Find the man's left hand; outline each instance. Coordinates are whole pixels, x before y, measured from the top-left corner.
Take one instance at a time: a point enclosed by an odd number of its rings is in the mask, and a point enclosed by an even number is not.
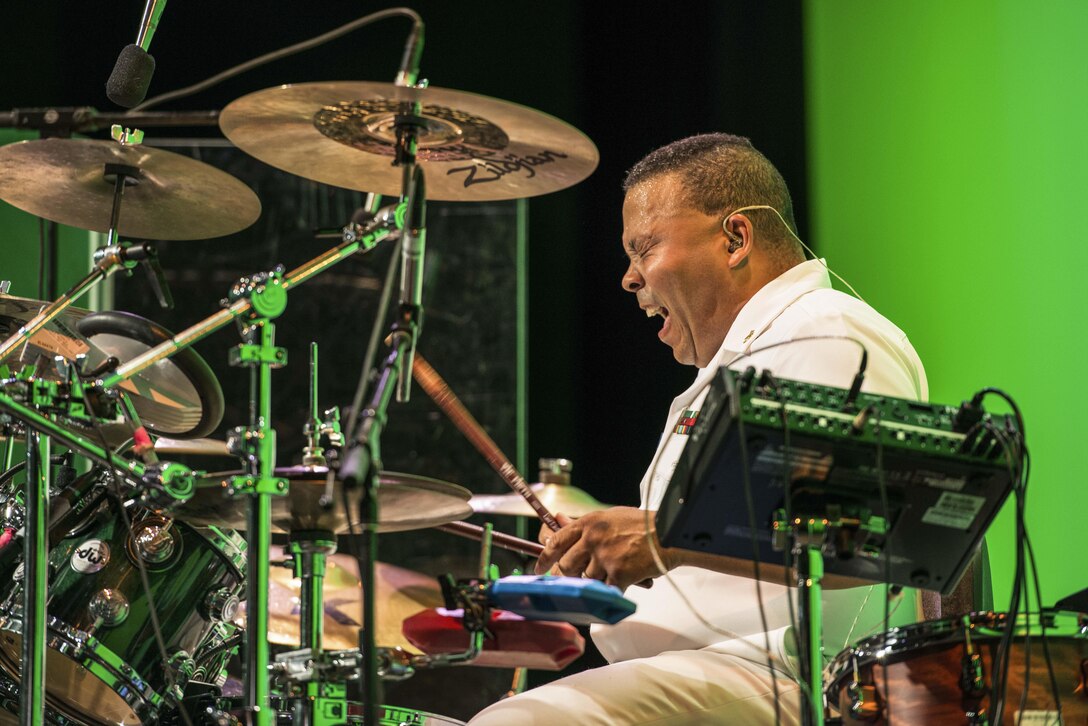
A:
[[[614,507],[609,509],[590,513],[575,520],[560,516],[561,528],[548,537],[535,569],[538,574],[556,570],[559,574],[597,579],[623,589],[632,584],[664,574],[655,561],[651,547],[655,547],[667,569],[671,567],[665,550],[661,547],[654,529],[654,513],[630,507]],[[653,545],[647,537],[647,525],[650,529]]]

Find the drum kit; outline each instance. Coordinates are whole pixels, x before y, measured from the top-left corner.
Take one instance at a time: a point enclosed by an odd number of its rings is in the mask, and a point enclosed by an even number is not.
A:
[[[462,521],[471,514],[534,516],[555,529],[553,510],[577,516],[606,506],[570,484],[570,461],[542,459],[540,483],[528,484],[423,357],[414,352],[422,320],[421,292],[426,200],[473,201],[525,198],[562,189],[585,179],[599,161],[595,145],[572,126],[538,111],[476,94],[411,84],[332,82],[280,86],[241,97],[219,114],[220,129],[236,146],[265,163],[312,181],[400,199],[381,209],[376,201],[338,232],[339,244],[293,270],[261,270],[240,279],[227,291],[219,311],[176,335],[135,314],[73,308],[77,298],[114,273],[144,265],[162,303],[169,300],[152,244],[121,239],[188,240],[228,235],[257,221],[261,201],[244,183],[202,162],[144,145],[142,132],[115,126],[110,140],[44,139],[0,147],[0,199],[43,219],[108,234],[90,272],[53,302],[0,294],[0,414],[4,451],[0,492],[0,652],[0,718],[27,724],[445,724],[457,722],[429,713],[381,705],[381,682],[408,678],[418,669],[460,664],[560,669],[581,653],[584,644],[573,624],[617,621],[631,611],[617,593],[562,582],[564,603],[581,599],[587,608],[576,613],[546,606],[552,579],[503,582],[489,561],[492,544],[534,557],[540,545]],[[312,397],[303,462],[290,467],[278,462],[271,420],[272,370],[286,365],[285,352],[275,345],[275,322],[291,288],[388,238],[403,245],[401,300],[381,362],[345,433],[336,415],[321,417]],[[832,661],[826,698],[846,723],[882,723],[889,697],[903,723],[960,723],[964,713],[980,715],[994,642],[1022,626],[989,613],[901,628],[861,642]],[[381,469],[380,438],[391,400],[405,397],[413,377],[512,488],[508,495],[476,495],[450,482]],[[480,577],[463,581],[431,578],[375,560],[378,533],[433,528],[481,541]],[[249,418],[222,441],[207,439],[223,418],[225,394],[193,344],[233,321],[243,341],[229,352],[231,364],[250,369]],[[1059,631],[1056,661],[1079,662],[1081,706],[1087,678],[1083,621]],[[239,459],[239,466],[199,472],[171,459],[191,455]],[[360,559],[336,552],[337,535],[362,532]],[[498,605],[529,601],[532,612],[506,612]],[[1037,672],[1029,688],[1046,696],[1046,679]],[[358,683],[361,701],[348,701],[347,683]],[[13,461],[17,442],[26,446],[26,462]],[[242,688],[229,672],[238,653]],[[286,537],[286,544],[272,546],[272,533]]]
[[[381,469],[380,438],[388,407],[423,366],[450,402],[461,404],[414,349],[422,321],[421,290],[426,200],[477,201],[530,197],[566,188],[587,176],[597,165],[597,148],[578,130],[542,112],[474,94],[418,85],[339,82],[282,86],[244,96],[219,113],[221,130],[235,145],[260,160],[303,178],[372,194],[368,210],[338,231],[339,244],[293,270],[262,270],[238,280],[226,293],[219,312],[177,334],[130,312],[93,312],[72,306],[84,293],[116,272],[145,266],[161,303],[171,302],[153,245],[142,240],[189,240],[225,236],[255,223],[262,210],[257,195],[238,179],[199,161],[143,144],[143,132],[114,125],[109,140],[47,138],[0,147],[0,199],[41,218],[108,235],[88,274],[51,302],[0,294],[0,410],[5,458],[1,484],[0,574],[9,585],[0,602],[0,718],[27,724],[454,723],[440,716],[381,705],[381,681],[405,679],[417,669],[460,663],[559,668],[581,653],[584,643],[571,622],[538,622],[494,608],[489,589],[499,575],[489,559],[492,544],[532,556],[540,545],[461,521],[474,513],[551,516],[541,500],[575,513],[605,506],[569,484],[569,461],[547,461],[548,480],[531,489],[466,411],[461,423],[491,445],[485,454],[516,492],[480,498],[453,483]],[[404,257],[401,303],[384,358],[345,436],[336,413],[322,418],[312,397],[302,463],[281,466],[271,423],[271,371],[286,364],[285,351],[275,345],[275,323],[290,289],[356,253],[399,238]],[[378,533],[436,527],[481,542],[480,578],[440,581],[375,560]],[[192,344],[234,321],[243,341],[229,352],[230,363],[250,369],[249,420],[219,441],[207,438],[224,418],[224,390]],[[240,461],[217,472],[191,469],[175,459],[192,455]],[[337,534],[363,533],[360,560],[337,552]],[[363,693],[361,704],[347,701],[345,684],[355,681]],[[16,444],[26,445],[26,462],[14,462]],[[311,366],[311,391],[316,391],[316,347]],[[379,210],[380,194],[401,197]],[[273,532],[287,544],[272,546]]]

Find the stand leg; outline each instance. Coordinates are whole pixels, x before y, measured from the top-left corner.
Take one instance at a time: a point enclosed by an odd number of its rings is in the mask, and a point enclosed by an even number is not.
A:
[[[363,559],[362,577],[364,608],[364,627],[361,635],[362,663],[364,683],[364,726],[379,726],[378,715],[380,704],[383,699],[382,686],[378,673],[378,655],[376,641],[376,635],[375,562],[377,558],[378,537],[377,522],[379,517],[376,488],[377,474],[371,470],[370,480],[364,488],[364,494],[360,506],[363,511],[363,544],[365,555]]]
[[[803,546],[798,554],[798,600],[800,620],[800,631],[797,635],[800,654],[801,679],[811,695],[811,699],[806,699],[802,693],[801,706],[801,721],[804,726],[823,726],[823,691],[822,624],[821,583],[823,575],[823,560],[819,547]]]
[[[45,722],[46,610],[48,583],[48,541],[50,453],[50,439],[29,431],[27,437],[26,504],[26,547],[24,571],[23,625],[20,723],[24,726],[38,726]]]
[[[270,648],[267,636],[269,625],[268,603],[271,535],[271,498],[277,490],[275,474],[276,448],[275,432],[271,425],[271,370],[275,362],[274,325],[265,319],[251,323],[245,334],[259,339],[259,343],[240,346],[238,358],[251,366],[251,401],[249,438],[256,439],[256,462],[249,464],[255,482],[249,498],[248,518],[247,617],[245,648],[245,671],[248,719],[251,726],[268,726],[273,723],[269,677]]]
[[[334,534],[326,531],[314,532],[293,532],[289,548],[294,561],[294,575],[301,580],[300,615],[300,648],[310,648],[316,654],[323,650],[323,620],[324,616],[323,595],[323,587],[327,566],[327,555],[335,553],[336,543]]]
[[[328,555],[337,551],[334,533],[326,531],[293,532],[289,548],[294,560],[294,573],[301,581],[300,616],[300,648],[310,648],[315,664],[323,660],[323,586]],[[295,707],[297,720],[306,726],[338,726],[345,723],[347,716],[346,688],[343,684],[326,681],[320,670],[315,668],[316,677],[305,684],[304,697]]]
[[[271,535],[271,499],[269,494],[259,493],[250,496],[248,515],[247,588],[247,613],[246,634],[244,643],[246,700],[248,723],[252,726],[271,726],[272,718],[269,678],[270,649],[267,635],[269,627],[268,602]]]

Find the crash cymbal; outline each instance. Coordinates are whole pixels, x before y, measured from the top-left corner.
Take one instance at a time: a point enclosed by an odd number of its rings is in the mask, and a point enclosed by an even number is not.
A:
[[[18,367],[22,364],[37,362],[42,356],[50,360],[57,355],[73,361],[78,355],[87,353],[90,348],[89,342],[75,330],[76,325],[89,311],[69,306],[43,328],[35,333],[26,344],[12,351],[11,355],[3,362],[12,367]],[[15,333],[47,306],[49,302],[0,294],[0,342]],[[42,372],[48,377],[50,372]]]
[[[407,618],[425,609],[442,606],[443,597],[436,579],[410,570],[378,561],[375,565],[377,630],[375,636],[378,645],[384,647],[402,647],[415,653],[420,652],[409,644],[401,632],[402,622]],[[357,650],[361,615],[362,587],[355,558],[343,553],[328,555],[323,591],[324,611],[323,646],[325,650]],[[273,567],[270,572],[268,641],[278,645],[299,646],[301,581],[293,577],[293,571],[286,567]],[[272,561],[279,561],[288,556],[280,546],[272,546]],[[245,602],[235,620],[238,625],[245,625]]]
[[[432,527],[444,523],[462,519],[472,514],[469,491],[455,484],[420,476],[386,471],[379,475],[378,501],[380,522],[379,532],[393,532]],[[349,532],[348,520],[343,511],[342,482],[334,482],[334,505],[328,511],[318,503],[326,488],[326,468],[298,466],[276,469],[276,476],[289,479],[288,495],[272,497],[272,523],[274,531],[287,532],[306,530],[324,530],[340,533]],[[177,517],[191,524],[224,526],[244,530],[246,526],[246,497],[229,497],[226,492],[229,478],[241,472],[221,472],[209,475],[197,484],[196,492],[190,500],[174,508]],[[350,492],[349,497],[353,525],[357,532],[360,526],[358,508],[360,492]]]
[[[53,138],[23,141],[0,147],[0,198],[31,214],[74,227],[101,232],[108,232],[114,191],[113,177],[104,176],[106,164],[127,165],[138,169],[138,179],[124,191],[118,227],[121,236],[161,240],[207,239],[226,235],[248,227],[258,218],[262,206],[254,193],[242,181],[201,161],[163,150],[140,145],[129,146],[110,140],[64,139]]]
[[[606,509],[612,506],[600,502],[586,492],[572,485],[553,483],[533,483],[530,488],[550,512],[560,512],[569,516],[576,517],[595,511]],[[469,503],[475,513],[510,515],[535,517],[536,513],[524,498],[515,492],[498,495],[474,495]]]
[[[129,395],[142,423],[154,433],[182,438],[206,436],[217,427],[223,417],[224,401],[222,389],[212,370],[193,347],[182,349],[117,385]],[[152,321],[137,315],[121,311],[103,311],[86,315],[76,323],[75,328],[92,345],[87,357],[87,367],[94,368],[111,356],[124,363],[133,359],[160,343],[173,338],[173,334]]]
[[[394,117],[411,112],[413,102],[422,105],[417,158],[426,173],[426,196],[432,200],[477,201],[531,197],[569,187],[591,174],[600,159],[595,145],[583,133],[559,119],[527,107],[471,93],[434,87],[410,88],[375,82],[325,82],[281,86],[249,94],[229,104],[219,115],[222,132],[241,149],[272,166],[312,180],[344,188],[390,195],[401,195],[401,169],[392,165],[395,143]]]

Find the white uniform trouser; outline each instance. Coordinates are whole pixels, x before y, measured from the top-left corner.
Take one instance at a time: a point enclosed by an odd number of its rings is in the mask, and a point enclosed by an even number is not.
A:
[[[784,726],[799,724],[799,686],[789,675],[777,670],[774,678],[765,661],[761,663],[732,654],[705,649],[666,652],[650,657],[620,662],[572,675],[499,702],[482,711],[470,722],[471,726],[623,726],[630,724],[678,725],[691,726],[705,724],[775,724],[774,680],[778,684],[780,723]]]

